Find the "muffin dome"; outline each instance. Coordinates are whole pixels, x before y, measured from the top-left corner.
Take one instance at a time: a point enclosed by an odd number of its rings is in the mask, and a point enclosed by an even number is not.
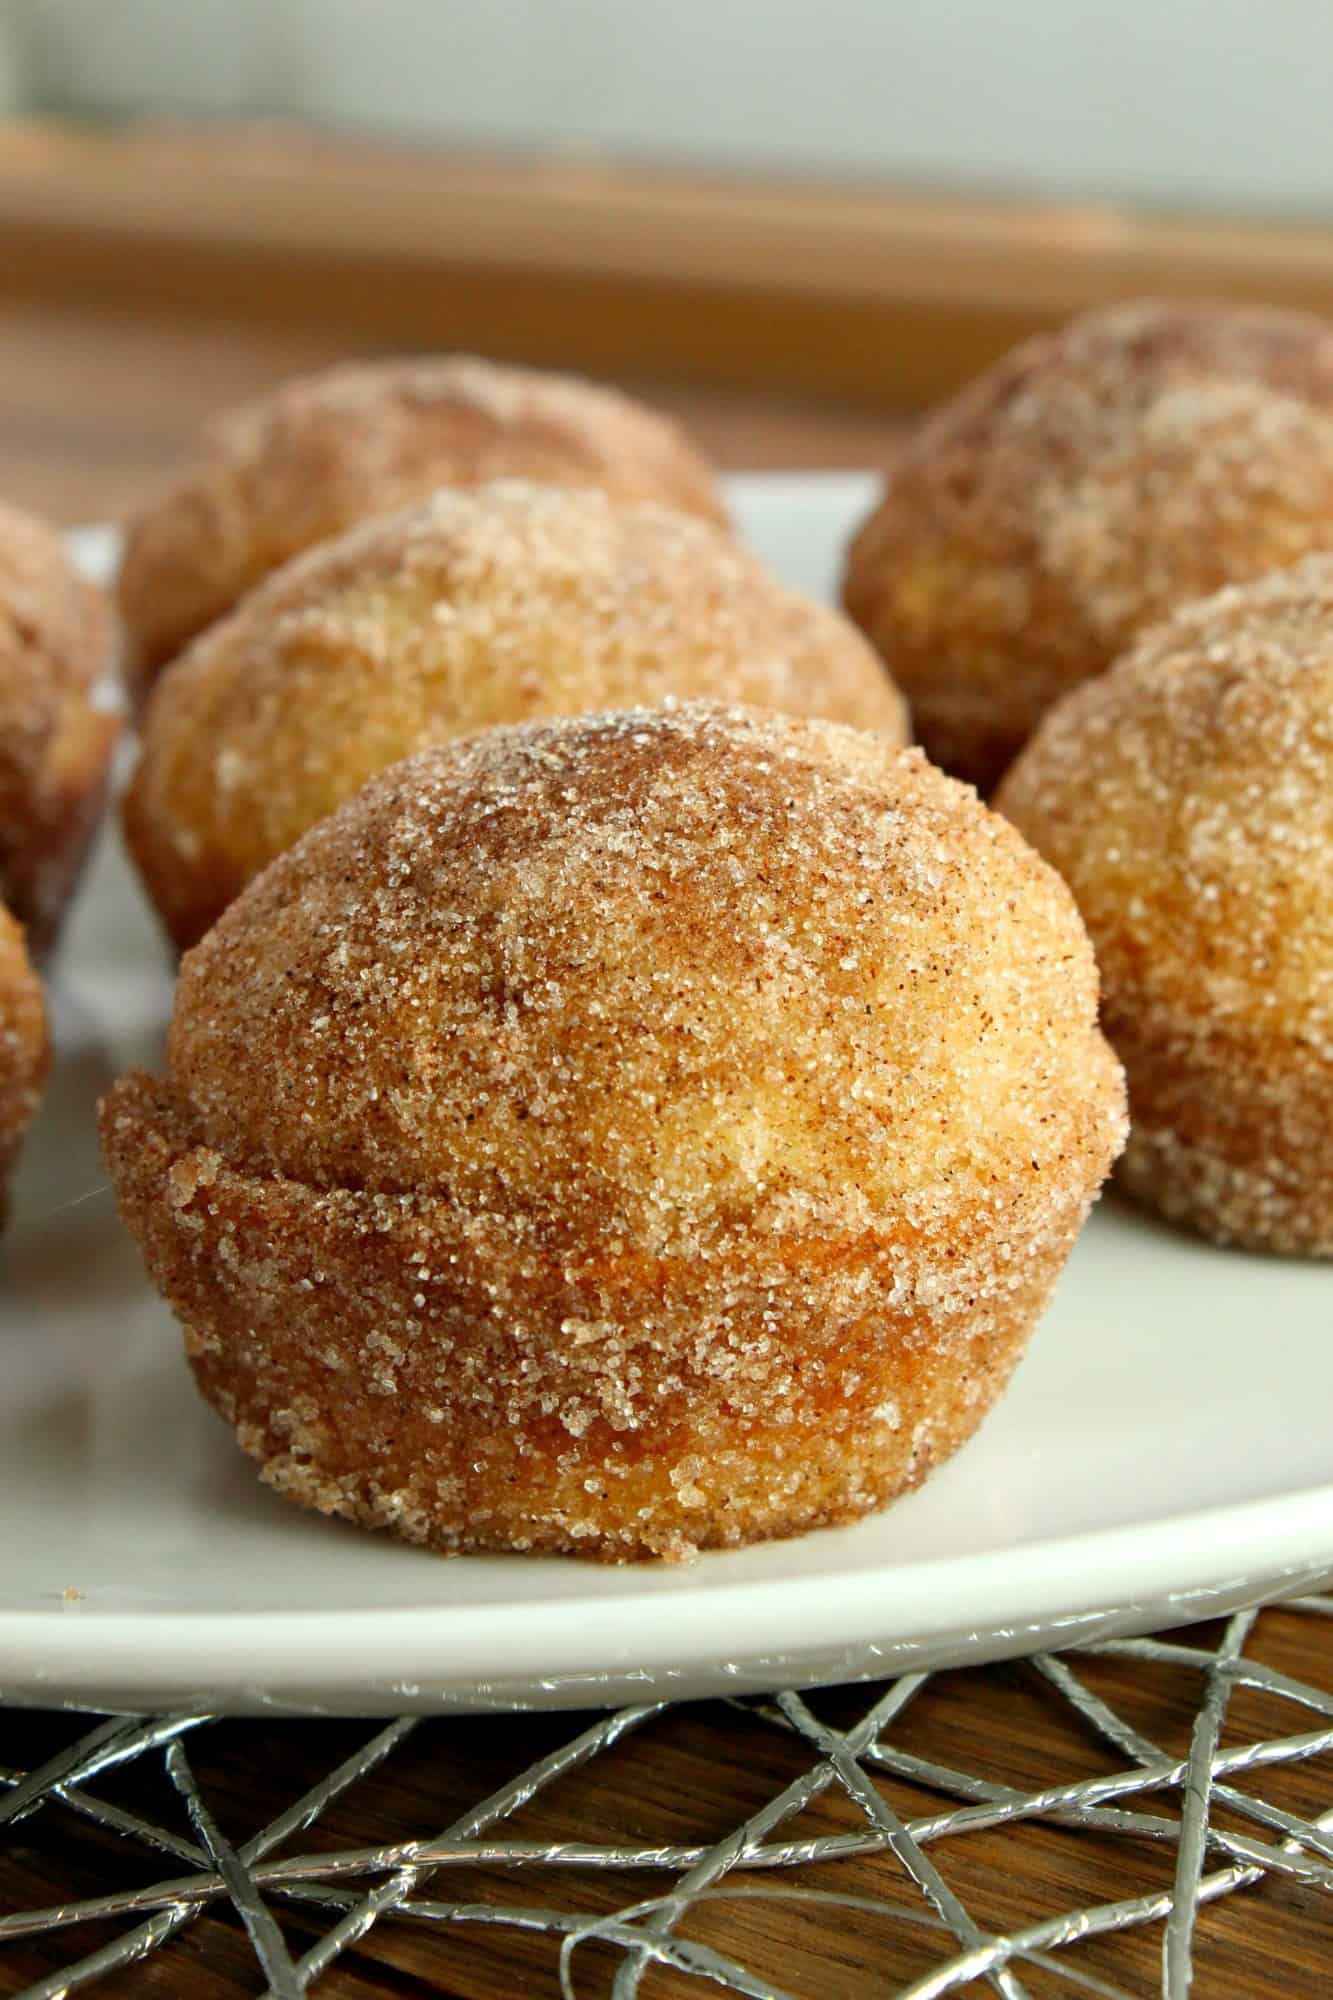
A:
[[[1333,862],[1333,557],[1316,556],[1291,569],[1219,593],[1151,629],[1111,672],[1054,708],[1000,790],[998,804],[1070,882],[1092,936],[1103,974],[1103,1021],[1129,1072],[1133,1130],[1120,1172],[1128,1188],[1169,1216],[1222,1241],[1281,1251],[1333,1256],[1333,929],[1328,921]]]
[[[103,597],[76,573],[56,533],[37,518],[0,503],[0,898],[27,929],[33,948],[40,952],[50,945],[74,884],[102,802],[107,765],[119,724],[99,703],[98,682],[112,667],[111,625]]]
[[[144,693],[162,666],[271,571],[306,549],[371,516],[400,508],[442,486],[472,486],[503,477],[602,489],[622,501],[653,500],[724,524],[725,508],[710,467],[677,425],[641,404],[592,381],[495,364],[466,355],[349,364],[285,384],[272,394],[218,416],[204,433],[199,461],[130,524],[119,588],[121,609],[130,635],[135,683]]]
[[[838,613],[789,593],[752,557],[712,525],[657,506],[618,506],[601,493],[503,482],[473,491],[440,491],[422,506],[363,525],[284,569],[198,642],[162,681],[143,719],[141,758],[125,803],[127,838],[150,893],[177,943],[192,944],[255,873],[374,774],[418,749],[498,723],[705,696],[830,717],[880,729],[896,744],[906,740],[905,708],[870,646]]]
[[[1122,1136],[1121,1074],[1096,1025],[1097,974],[1068,891],[1008,827],[918,755],[835,725],[691,705],[500,730],[401,763],[301,840],[247,889],[183,965],[165,1080],[126,1078],[104,1107],[104,1139],[125,1216],[183,1321],[202,1385],[279,1487],[306,1501],[449,1547],[569,1548],[613,1558],[740,1542],[852,1517],[913,1483],[971,1432],[1008,1375]]]
[[[1333,328],[1311,316],[1252,307],[1145,303],[1094,312],[1018,348],[923,423],[851,549],[845,587],[847,608],[878,646],[911,705],[916,732],[933,759],[986,789],[993,785],[1053,700],[1109,665],[1138,631],[1182,603],[1333,545]]]
[[[36,1109],[49,1063],[47,1018],[42,987],[28,957],[20,927],[4,909],[0,907],[0,1222],[5,1214],[8,1181],[17,1153]]]

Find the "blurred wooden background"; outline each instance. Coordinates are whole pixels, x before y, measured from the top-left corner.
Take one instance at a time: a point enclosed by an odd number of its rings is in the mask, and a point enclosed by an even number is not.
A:
[[[185,447],[201,414],[291,372],[353,352],[461,346],[616,377],[680,411],[726,464],[872,463],[889,455],[905,414],[950,389],[1016,339],[1092,303],[1140,293],[1245,297],[1333,310],[1333,236],[1319,229],[1138,216],[1121,210],[965,202],[827,185],[712,179],[586,162],[467,159],[270,127],[81,129],[22,122],[0,127],[0,488],[64,518],[122,512]]]

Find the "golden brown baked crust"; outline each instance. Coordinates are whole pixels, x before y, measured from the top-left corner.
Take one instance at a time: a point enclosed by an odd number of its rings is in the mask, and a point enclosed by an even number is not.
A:
[[[654,505],[621,506],[600,493],[505,482],[472,491],[444,491],[408,512],[366,523],[290,564],[199,640],[158,685],[143,718],[141,758],[125,800],[126,837],[152,898],[177,944],[192,945],[259,870],[378,771],[425,747],[496,724],[704,696],[823,716],[881,730],[896,744],[906,741],[906,709],[871,647],[839,613],[789,593],[728,536],[707,523]]]
[[[132,675],[144,693],[161,667],[267,574],[302,551],[367,517],[401,508],[441,486],[471,486],[502,477],[599,488],[622,500],[652,500],[725,524],[726,511],[710,467],[677,424],[640,403],[582,378],[518,369],[465,355],[349,364],[285,384],[269,396],[219,416],[205,433],[200,461],[130,525],[119,587],[120,604],[132,642]]]
[[[1075,684],[1104,670],[1141,628],[1181,603],[1333,545],[1333,329],[1314,317],[1254,307],[1140,303],[1091,313],[1014,351],[921,425],[887,482],[885,496],[852,545],[845,586],[846,606],[879,647],[910,703],[917,735],[937,762],[989,790],[1050,704]]]
[[[1070,696],[1050,713],[1000,789],[996,802],[1069,881],[1091,933],[1103,973],[1103,1022],[1129,1073],[1133,1127],[1119,1174],[1135,1195],[1219,1241],[1318,1256],[1333,1256],[1333,932],[1328,919],[1333,863],[1333,556],[1314,556],[1292,569],[1225,590],[1151,629],[1110,673]]]
[[[111,621],[104,597],[75,572],[57,535],[40,520],[0,503],[0,896],[27,929],[30,945],[40,955],[50,944],[75,881],[103,799],[110,752],[120,725],[97,703],[96,686],[112,667]]]
[[[38,1103],[49,1063],[48,1029],[43,989],[28,956],[21,926],[0,906],[0,1224],[5,1216],[9,1178],[16,1155]]]
[[[856,1516],[912,1484],[971,1432],[1005,1381],[1123,1134],[1123,1079],[1096,1026],[1096,968],[1067,890],[1006,824],[914,753],[832,724],[695,705],[496,730],[416,757],[386,773],[263,872],[183,963],[165,1080],[132,1073],[103,1104],[103,1141],[123,1214],[181,1320],[200,1385],[277,1487],[297,1500],[449,1548],[565,1549],[613,1560],[745,1542]]]

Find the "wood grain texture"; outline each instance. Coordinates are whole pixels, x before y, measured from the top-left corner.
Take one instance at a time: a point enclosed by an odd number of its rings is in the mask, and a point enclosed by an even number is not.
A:
[[[79,131],[37,124],[0,128],[0,295],[199,315],[290,329],[319,324],[348,340],[471,345],[615,373],[670,373],[681,378],[917,404],[948,389],[1018,337],[1089,305],[1145,291],[1173,297],[1223,295],[1325,309],[1333,307],[1333,238],[1326,230],[1143,215],[1121,209],[951,200],[878,187],[745,182],[574,159],[494,160],[331,141],[292,129]]]
[[[427,328],[405,343],[368,342],[317,326],[280,329],[46,302],[5,303],[0,292],[0,494],[63,522],[124,517],[189,457],[200,422],[220,406],[266,390],[284,377],[356,354],[437,345]],[[622,375],[618,380],[684,420],[719,463],[727,467],[856,466],[887,463],[905,427],[903,417],[873,407],[775,392],[686,388],[670,379]],[[482,327],[475,345],[494,351]]]

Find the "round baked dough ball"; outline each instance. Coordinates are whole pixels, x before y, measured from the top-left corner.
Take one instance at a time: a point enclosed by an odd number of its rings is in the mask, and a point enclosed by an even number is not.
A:
[[[9,1179],[17,1152],[37,1107],[49,1062],[48,1028],[43,989],[26,950],[22,929],[7,911],[0,907],[0,1223],[6,1213]]]
[[[1142,627],[1191,599],[1333,545],[1333,327],[1311,316],[1247,306],[1139,303],[1093,312],[1014,351],[924,422],[889,477],[884,497],[853,543],[845,585],[846,607],[878,646],[911,704],[916,734],[934,760],[989,791],[1053,700],[1108,666]]]
[[[1316,556],[1291,569],[1217,593],[1150,630],[1112,671],[1055,707],[1011,771],[996,802],[1070,882],[1102,965],[1104,1025],[1128,1072],[1133,1124],[1120,1178],[1145,1203],[1221,1242],[1317,1256],[1333,1255],[1333,760],[1333,557]]]
[[[26,928],[32,948],[40,953],[50,946],[75,883],[103,802],[109,758],[119,725],[105,704],[102,683],[114,667],[111,623],[105,598],[76,572],[57,534],[39,519],[0,502],[0,898]]]
[[[726,509],[710,466],[678,425],[640,403],[592,381],[455,355],[345,364],[286,384],[261,399],[218,415],[203,434],[199,459],[130,524],[119,586],[120,605],[132,643],[131,674],[142,694],[165,663],[273,569],[363,519],[400,508],[442,486],[472,486],[503,477],[602,489],[622,501],[652,500],[725,524]]]
[[[384,774],[264,871],[183,963],[165,1076],[129,1075],[103,1105],[103,1141],[123,1214],[181,1320],[199,1384],[275,1487],[295,1500],[448,1549],[566,1550],[615,1560],[736,1544],[854,1518],[912,1485],[970,1434],[1008,1377],[1123,1136],[1123,1078],[1096,1025],[1096,968],[1069,892],[1009,826],[915,753],[839,726],[702,705],[501,729],[419,755]]]
[[[713,525],[656,506],[618,506],[601,493],[503,482],[473,491],[442,491],[416,509],[368,523],[283,570],[197,643],[160,682],[143,720],[141,757],[124,805],[128,841],[151,896],[177,944],[191,945],[258,871],[377,772],[420,748],[499,723],[700,696],[821,715],[880,729],[896,744],[906,740],[906,709],[873,650],[839,613],[789,593],[751,556]]]

